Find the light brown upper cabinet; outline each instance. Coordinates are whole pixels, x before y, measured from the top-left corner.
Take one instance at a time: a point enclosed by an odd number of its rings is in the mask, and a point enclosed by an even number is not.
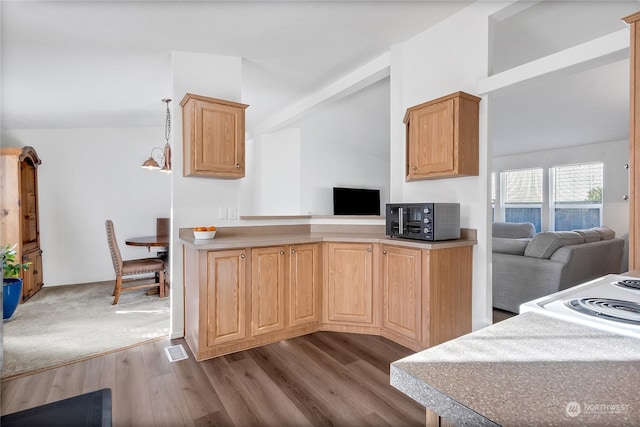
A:
[[[187,93],[180,103],[183,115],[183,150],[184,176],[197,176],[235,179],[245,177],[245,110],[249,105],[212,98]]]
[[[464,176],[477,176],[479,172],[479,106],[480,98],[463,92],[459,92],[408,108],[405,115],[404,120],[406,127],[406,181]]]

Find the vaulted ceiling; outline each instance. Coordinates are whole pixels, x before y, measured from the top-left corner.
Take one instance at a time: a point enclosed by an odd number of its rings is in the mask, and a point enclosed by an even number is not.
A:
[[[243,102],[252,105],[246,121],[249,129],[277,111],[332,82],[467,6],[471,2],[455,1],[151,1],[48,1],[1,1],[0,6],[2,127],[6,129],[163,126],[165,105],[160,101],[171,93],[171,50],[243,57]],[[581,74],[515,91],[494,99],[491,124],[495,154],[500,155],[564,145],[589,143],[628,138],[628,59]],[[585,38],[625,28],[620,18],[640,9],[638,0],[614,2],[532,2],[527,11],[496,27],[493,72],[544,53],[544,49],[562,49]],[[575,20],[562,18],[578,9]]]

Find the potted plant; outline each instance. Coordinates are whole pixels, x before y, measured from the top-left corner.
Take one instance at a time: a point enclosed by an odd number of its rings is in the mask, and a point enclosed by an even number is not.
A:
[[[15,245],[6,244],[0,251],[0,257],[2,260],[3,282],[3,319],[9,319],[17,307],[20,299],[22,288],[22,279],[18,277],[21,271],[27,271],[32,262],[22,263],[16,262],[16,254]]]

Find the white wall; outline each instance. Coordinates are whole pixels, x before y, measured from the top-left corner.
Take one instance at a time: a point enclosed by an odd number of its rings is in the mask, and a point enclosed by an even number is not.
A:
[[[123,241],[129,237],[155,234],[156,218],[170,216],[170,176],[158,171],[149,171],[139,166],[149,157],[152,147],[164,145],[164,127],[146,128],[11,130],[3,130],[3,145],[19,147],[30,145],[34,147],[42,161],[38,170],[40,233],[43,256],[43,275],[45,287],[116,279],[107,244],[104,221],[109,218],[113,220],[123,258],[145,257],[149,255],[146,249],[126,246]],[[164,123],[164,114],[159,100],[159,123]]]
[[[179,104],[186,93],[190,93],[237,102],[241,102],[241,59],[237,57],[220,56],[185,52],[172,52],[173,106],[173,153],[172,194],[171,205],[173,210],[172,215],[171,297],[172,310],[171,321],[171,337],[182,337],[184,329],[182,245],[177,242],[179,229],[203,225],[227,226],[237,222],[218,219],[218,207],[234,207],[238,212],[242,209],[241,202],[242,179],[220,179],[201,177],[183,177],[183,169],[182,110]]]
[[[390,162],[389,149],[389,94],[390,86],[389,79],[383,79],[347,97],[300,120],[296,125],[300,127],[302,140],[302,188],[301,213],[305,214],[326,215],[333,215],[333,186],[380,189],[381,213],[389,199],[389,172]]]
[[[261,180],[257,183],[260,199],[261,215],[296,215],[301,213],[301,136],[299,128],[287,128],[271,134],[261,135],[261,156],[260,160],[261,166],[260,171]]]
[[[629,183],[629,177],[628,170],[623,167],[629,162],[629,140],[617,141],[571,147],[559,149],[525,153],[517,155],[494,157],[492,170],[496,173],[496,181],[499,181],[499,172],[507,170],[543,167],[543,175],[548,176],[549,167],[568,164],[595,162],[602,162],[604,166],[603,225],[615,230],[617,237],[626,239],[625,252],[627,253],[629,226],[629,208],[628,201],[623,200],[623,196],[628,195]],[[627,260],[625,256],[625,271],[627,266]]]
[[[491,290],[490,223],[491,213],[490,194],[492,151],[490,140],[491,131],[490,126],[491,96],[479,87],[487,78],[491,54],[489,45],[492,15],[508,7],[510,2],[477,2],[453,16],[410,40],[392,47],[391,75],[391,201],[457,201],[461,203],[461,226],[478,230],[478,245],[474,247],[473,290],[473,325],[474,329],[491,323]],[[405,145],[404,126],[401,122],[406,108],[460,90],[481,96],[480,111],[480,176],[406,183],[404,179]],[[605,214],[609,224],[623,235],[626,209],[616,198],[622,196],[613,190]],[[606,158],[614,163],[618,161],[612,153],[608,153]],[[574,156],[572,161],[579,161],[579,156]],[[620,146],[620,152],[628,151]]]
[[[477,94],[476,87],[479,79],[487,76],[488,64],[488,16],[505,4],[493,3],[475,3],[457,14],[406,42],[392,48],[391,77],[391,199],[396,202],[407,201],[459,202],[461,206],[461,226],[478,230],[478,245],[474,246],[473,257],[473,315],[472,320],[474,329],[490,324],[492,316],[489,261],[487,251],[488,241],[489,207],[488,209],[490,171],[488,167],[490,160],[490,148],[487,142],[487,98],[480,102],[480,167],[479,176],[423,181],[405,182],[405,133],[402,121],[405,112],[408,107],[458,91]]]
[[[383,79],[346,97],[316,109],[284,130],[271,134],[262,135],[257,154],[261,159],[259,168],[253,172],[262,178],[255,186],[261,192],[256,196],[255,214],[266,215],[278,214],[319,215],[333,215],[333,186],[381,189],[381,213],[389,197],[389,79]]]

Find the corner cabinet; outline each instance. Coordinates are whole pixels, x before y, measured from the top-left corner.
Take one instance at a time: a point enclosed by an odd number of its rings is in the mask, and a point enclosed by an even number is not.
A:
[[[32,262],[30,269],[21,273],[23,285],[21,302],[24,302],[42,288],[43,284],[42,263],[42,251],[40,245],[38,201],[38,189],[37,168],[41,161],[33,147],[26,146],[22,148],[16,148],[6,147],[0,148],[0,231],[1,245],[16,245],[17,259],[23,263]]]
[[[464,176],[477,176],[479,172],[479,106],[480,98],[463,92],[459,92],[408,108],[405,115],[404,120],[406,127],[406,181]]]
[[[300,243],[283,241],[279,236],[280,245],[210,250],[191,245],[184,245],[185,327],[185,338],[195,357],[199,361],[318,331],[330,331],[381,335],[416,351],[433,346],[471,331],[472,243],[449,242],[425,246],[411,242],[392,242],[387,239],[372,239]]]
[[[183,175],[219,178],[237,179],[245,176],[245,110],[249,105],[212,98],[187,93],[181,102],[183,121]]]

